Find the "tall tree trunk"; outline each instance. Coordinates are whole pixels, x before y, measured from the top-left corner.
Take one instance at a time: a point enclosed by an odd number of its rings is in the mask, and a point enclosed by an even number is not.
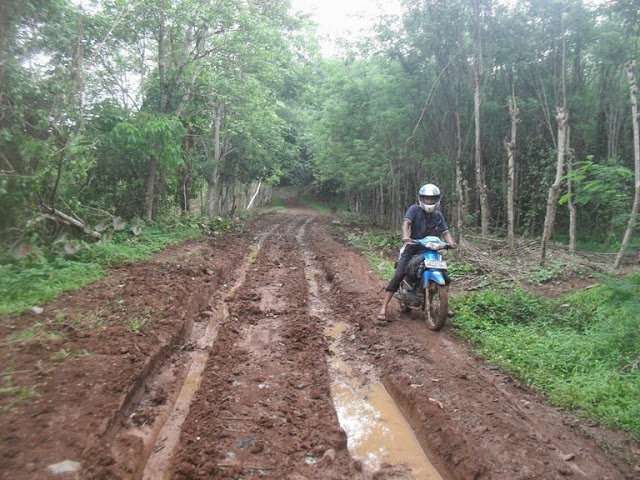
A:
[[[558,127],[556,176],[554,182],[549,190],[540,255],[540,265],[544,266],[546,262],[546,247],[551,238],[554,227],[560,188],[564,169],[565,151],[567,144],[567,135],[569,115],[566,106],[567,101],[566,88],[566,42],[563,19],[561,19],[562,30],[563,34],[562,41],[562,65],[560,74],[561,88],[561,106],[556,108],[556,119]]]
[[[509,112],[511,120],[511,136],[509,141],[505,140],[505,145],[508,158],[508,172],[507,211],[508,235],[508,244],[511,255],[515,255],[515,187],[516,183],[515,164],[516,149],[517,129],[517,125],[520,120],[520,113],[516,103],[515,92],[513,92],[512,97],[509,101]]]
[[[158,162],[155,156],[150,157],[149,170],[148,168],[147,177],[145,181],[145,192],[142,217],[145,221],[152,221],[153,217],[153,212],[155,193],[155,187],[158,168]]]
[[[14,14],[15,0],[2,0],[0,3],[0,94],[4,93],[6,83],[5,79],[6,69],[6,58],[7,60],[10,41],[10,36],[12,29],[12,23],[14,20]]]
[[[634,60],[627,63],[627,75],[630,91],[630,96],[632,109],[633,129],[634,154],[635,176],[635,181],[634,200],[631,215],[623,239],[620,249],[616,257],[614,268],[619,269],[627,247],[631,239],[640,210],[640,131],[638,111],[637,88],[635,72],[636,62]]]
[[[250,210],[252,207],[256,198],[258,195],[260,191],[261,185],[261,181],[259,181],[258,185],[257,185],[255,193],[254,193],[249,202],[247,206],[246,205],[246,210]]]
[[[223,105],[217,105],[215,109],[214,128],[214,152],[213,167],[209,176],[207,179],[207,190],[205,210],[205,216],[210,218],[215,214],[214,203],[215,195],[217,190],[218,178],[221,165],[220,166],[222,148],[221,143],[221,129],[223,110]]]
[[[190,162],[183,165],[180,169],[180,180],[176,194],[181,210],[181,215],[186,215],[190,213],[191,209],[191,201],[192,189],[194,182],[192,171],[192,167]]]
[[[165,19],[163,14],[162,16],[161,23],[157,32],[158,54],[158,70],[160,87],[161,91],[159,108],[161,112],[166,113],[169,101],[168,92],[168,81],[166,51],[166,33],[164,21]]]
[[[475,172],[476,184],[479,196],[481,215],[481,229],[483,237],[487,237],[489,233],[490,215],[488,201],[488,197],[481,151],[481,130],[480,115],[482,90],[483,60],[482,33],[480,0],[474,0],[474,7],[476,27],[475,34],[475,50],[474,73],[473,77],[474,83],[474,109],[475,131]]]
[[[567,182],[568,198],[567,206],[568,205],[570,225],[569,226],[569,251],[571,256],[575,255],[577,242],[577,211],[575,203],[573,201],[573,186],[572,177],[574,156],[572,150],[569,146],[571,145],[570,138],[571,129],[568,126],[567,139],[567,164],[568,178]]]
[[[546,262],[546,244],[550,241],[554,227],[560,188],[564,169],[564,162],[568,121],[568,114],[565,108],[559,107],[556,114],[556,118],[558,126],[558,142],[556,172],[555,180],[549,189],[542,241],[540,260],[540,265],[544,266]]]
[[[71,109],[74,110],[77,127],[80,132],[84,127],[83,105],[84,73],[84,52],[83,19],[82,17],[83,11],[81,7],[81,12],[78,16],[78,34],[74,43],[73,60],[73,70],[74,90],[71,96]]]
[[[193,138],[193,131],[190,127],[187,131],[187,135],[184,136],[182,148],[184,155],[184,163],[179,169],[179,176],[180,180],[177,186],[176,197],[181,209],[181,214],[185,215],[191,212],[191,203],[192,189],[194,185],[193,165],[191,160],[195,146]]]
[[[461,162],[462,160],[462,152],[463,144],[459,103],[459,95],[458,97],[455,112],[456,134],[457,144],[455,162],[455,179],[457,203],[457,215],[456,234],[455,239],[458,244],[461,244],[464,225],[464,221],[466,213],[463,180],[463,175]]]

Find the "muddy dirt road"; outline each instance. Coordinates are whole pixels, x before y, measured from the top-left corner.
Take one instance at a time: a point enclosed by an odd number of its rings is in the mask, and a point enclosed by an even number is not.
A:
[[[629,479],[638,478],[639,445],[548,405],[505,374],[478,361],[449,327],[438,333],[429,331],[416,313],[400,314],[394,304],[390,326],[376,326],[373,319],[381,297],[382,282],[328,219],[306,210],[289,209],[258,216],[241,231],[174,246],[145,263],[118,265],[107,278],[83,290],[65,295],[45,307],[41,315],[32,313],[1,319],[1,364],[5,380],[1,406],[6,407],[20,393],[33,397],[3,412],[0,428],[0,477],[15,480],[50,479],[334,479]]]

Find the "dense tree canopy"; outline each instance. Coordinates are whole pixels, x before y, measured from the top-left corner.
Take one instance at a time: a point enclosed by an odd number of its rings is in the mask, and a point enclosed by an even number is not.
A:
[[[482,168],[489,204],[491,230],[499,234],[506,231],[508,170],[505,140],[510,137],[509,104],[512,98],[519,111],[517,143],[515,147],[515,226],[518,233],[541,236],[549,187],[554,182],[558,148],[557,108],[565,107],[568,118],[568,148],[563,156],[570,165],[578,216],[578,232],[591,241],[618,243],[631,213],[634,196],[634,148],[628,86],[624,65],[638,54],[637,24],[627,21],[638,14],[638,2],[611,2],[594,8],[580,0],[532,0],[506,4],[494,1],[463,2],[412,1],[404,2],[401,16],[382,18],[365,43],[354,44],[341,61],[333,61],[325,71],[325,79],[313,142],[317,173],[316,181],[344,193],[356,209],[396,225],[408,202],[414,201],[418,184],[432,181],[442,186],[453,225],[480,226],[480,198],[475,154],[481,149]],[[558,208],[556,236],[568,236],[569,212]],[[474,119],[474,74],[479,73],[480,112]],[[567,204],[567,181],[568,167],[560,187],[560,203]],[[480,125],[480,143],[474,143],[474,133]]]
[[[459,234],[476,226],[501,235],[511,225],[517,233],[541,236],[548,211],[548,190],[554,184],[559,157],[563,159],[555,233],[557,238],[568,234],[570,215],[564,204],[575,205],[579,238],[618,246],[639,192],[627,65],[637,57],[640,5],[634,0],[606,1],[595,7],[583,0],[466,1],[404,0],[400,14],[378,17],[365,37],[346,45],[338,57],[321,59],[312,25],[285,0],[91,0],[4,0],[0,7],[0,228],[7,245],[20,240],[55,239],[66,229],[98,238],[97,225],[114,218],[153,220],[175,211],[190,212],[197,197],[205,215],[228,213],[238,207],[236,196],[258,184],[299,184],[344,200],[354,211],[368,215],[380,224],[396,225],[421,184],[432,181],[442,187],[449,221]],[[567,114],[566,142],[557,120],[559,107]],[[518,138],[510,151],[508,139]]]

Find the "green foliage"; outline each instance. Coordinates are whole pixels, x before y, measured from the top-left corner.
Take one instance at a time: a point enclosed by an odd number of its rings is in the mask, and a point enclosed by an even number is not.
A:
[[[136,334],[141,335],[141,329],[148,323],[150,319],[150,315],[146,315],[141,317],[139,316],[134,316],[128,319],[128,332]]]
[[[589,216],[588,221],[590,226],[598,225],[598,229],[589,233],[601,242],[610,232],[617,230],[621,231],[627,224],[633,198],[634,173],[632,169],[622,165],[615,159],[610,159],[607,163],[599,164],[590,156],[586,161],[578,163],[572,175],[567,178],[572,178],[574,185],[573,203],[582,207],[589,207]],[[564,205],[569,199],[568,193],[561,197],[559,203]]]
[[[562,268],[561,264],[550,262],[544,267],[540,267],[533,270],[529,271],[526,277],[529,283],[536,284],[540,284],[547,283],[556,279],[560,276]]]
[[[341,228],[345,234],[349,244],[361,250],[371,268],[379,274],[383,279],[388,280],[393,276],[395,258],[391,260],[387,258],[388,256],[383,255],[384,250],[391,245],[397,245],[397,234],[394,242],[391,233],[387,232],[351,231],[347,229]]]
[[[63,348],[51,355],[50,359],[55,362],[61,362],[65,360],[69,357],[71,356],[71,352],[64,348]]]
[[[24,310],[50,300],[65,291],[80,288],[102,277],[104,272],[101,266],[95,263],[83,263],[58,259],[33,264],[19,263],[0,266],[0,314],[4,314]]]
[[[86,244],[76,254],[64,257],[50,257],[33,253],[18,260],[6,255],[6,263],[0,266],[0,315],[24,310],[51,300],[63,292],[80,288],[103,277],[105,273],[103,266],[112,263],[143,260],[160,251],[170,244],[201,236],[203,231],[195,219],[183,219],[184,223],[174,222],[163,225],[157,224],[145,226],[137,236],[129,230],[114,233],[111,237],[94,244]]]
[[[38,395],[36,391],[33,387],[28,387],[18,386],[14,384],[13,377],[9,375],[5,375],[2,379],[2,384],[0,387],[0,412],[5,413],[10,411],[17,406],[34,398]]]
[[[24,329],[13,334],[9,338],[10,342],[13,342],[21,344],[27,344],[35,342],[39,342],[56,341],[62,338],[61,334],[49,328],[49,325],[41,322],[35,322],[35,323]]]
[[[232,220],[228,218],[218,217],[213,217],[207,221],[206,226],[206,233],[212,233],[217,234],[225,232],[233,228],[234,224]]]
[[[456,279],[463,278],[467,274],[473,273],[476,269],[473,265],[447,260],[448,272],[451,279],[455,281]]]
[[[519,290],[506,294],[488,290],[472,295],[459,296],[454,299],[456,314],[454,325],[461,335],[474,341],[480,353],[491,362],[499,365],[548,396],[551,401],[565,408],[576,409],[606,425],[626,431],[640,439],[640,405],[637,401],[640,391],[640,298],[637,293],[640,289],[640,274],[635,274],[621,280],[612,280],[588,291],[580,292],[559,300],[542,299]]]
[[[279,209],[284,209],[285,205],[285,202],[283,198],[275,196],[272,196],[270,206]]]

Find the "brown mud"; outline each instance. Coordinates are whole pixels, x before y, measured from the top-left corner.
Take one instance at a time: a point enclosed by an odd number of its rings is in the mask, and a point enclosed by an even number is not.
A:
[[[103,280],[44,305],[44,312],[5,317],[0,323],[0,362],[4,383],[0,429],[0,477],[15,480],[54,479],[329,479],[416,479],[406,466],[385,462],[374,471],[349,453],[347,434],[340,424],[332,396],[331,358],[338,353],[350,366],[349,373],[362,385],[381,381],[409,422],[419,443],[443,479],[578,479],[625,480],[639,477],[640,445],[620,435],[550,405],[508,375],[478,359],[448,325],[440,333],[428,330],[417,311],[402,315],[393,304],[390,325],[381,327],[374,322],[384,284],[357,251],[346,245],[343,235],[328,218],[306,210],[291,209],[259,215],[239,231],[173,246],[147,262],[119,265]],[[17,391],[33,394],[31,399],[8,408]],[[326,334],[339,321],[339,334]]]

